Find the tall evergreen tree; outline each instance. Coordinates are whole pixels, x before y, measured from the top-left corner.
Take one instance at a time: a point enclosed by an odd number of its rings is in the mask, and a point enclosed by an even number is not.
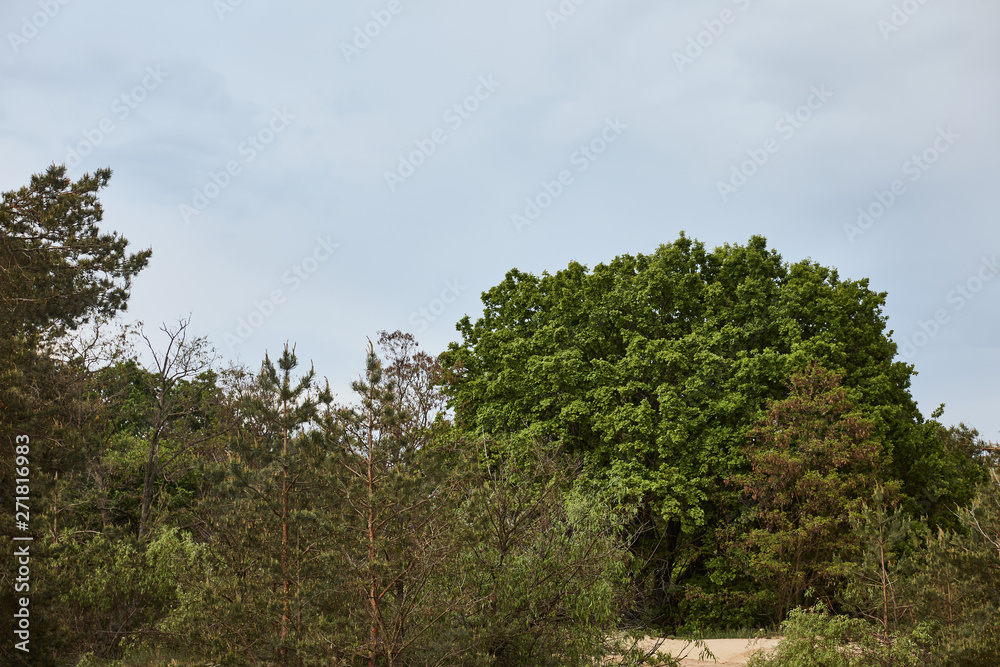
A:
[[[329,411],[325,421],[326,432],[339,451],[337,460],[343,472],[337,477],[349,532],[364,536],[347,557],[355,590],[363,594],[351,608],[352,628],[367,628],[355,651],[371,667],[377,664],[398,664],[407,655],[418,655],[435,628],[462,600],[461,596],[434,594],[442,591],[441,581],[454,548],[448,512],[453,502],[455,485],[445,470],[431,436],[437,425],[432,420],[444,401],[433,387],[438,370],[435,360],[417,351],[414,339],[409,334],[381,332],[380,346],[389,359],[386,366],[370,342],[364,376],[351,384],[359,403]]]
[[[840,377],[812,363],[805,371],[792,375],[790,395],[786,399],[770,402],[766,413],[751,432],[746,451],[752,470],[734,478],[752,505],[743,518],[748,530],[735,530],[729,548],[744,557],[747,571],[773,594],[772,621],[779,624],[793,608],[806,606],[809,592],[821,599],[831,599],[835,585],[844,578],[843,562],[853,560],[857,546],[851,537],[850,515],[875,491],[883,455],[871,421],[853,413],[844,388],[839,386]]]
[[[54,506],[61,481],[84,467],[93,450],[93,422],[80,418],[94,415],[86,387],[87,363],[54,353],[64,335],[88,321],[110,317],[126,308],[132,278],[148,263],[150,250],[129,254],[124,237],[98,229],[104,213],[96,193],[107,184],[112,172],[104,168],[73,182],[65,176],[65,167],[52,165],[42,174],[33,175],[28,186],[3,193],[0,203],[0,443],[0,487],[11,488],[15,436],[30,438],[31,496],[35,510]],[[38,569],[35,584],[43,587],[33,595],[33,633],[38,651],[44,651],[45,643],[60,641],[49,623],[52,599],[44,589],[44,570]],[[13,525],[12,506],[0,510],[4,535],[9,536]],[[0,608],[6,619],[12,619],[11,596],[4,595]],[[45,563],[46,542],[35,542],[36,563]],[[9,661],[18,659],[7,642],[0,649],[0,658]],[[31,523],[36,536],[42,536],[38,519]],[[54,521],[59,514],[48,514],[46,522]]]

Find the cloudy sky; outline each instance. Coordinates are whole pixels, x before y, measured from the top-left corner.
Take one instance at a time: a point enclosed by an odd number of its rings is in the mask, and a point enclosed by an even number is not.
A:
[[[412,330],[428,351],[437,352],[457,337],[455,321],[482,313],[478,296],[511,269],[556,272],[573,259],[592,267],[619,254],[649,253],[684,231],[711,247],[761,234],[789,262],[810,258],[888,293],[886,313],[904,358],[917,366],[913,392],[925,414],[946,402],[945,423],[967,422],[995,441],[1000,433],[1000,275],[997,215],[1000,79],[1000,6],[993,0],[893,0],[655,2],[647,0],[520,0],[488,3],[424,0],[307,1],[188,0],[154,3],[69,0],[3,0],[0,10],[0,190],[15,189],[52,163],[68,163],[72,177],[109,165],[115,174],[104,193],[105,224],[155,255],[134,286],[129,316],[153,325],[191,313],[193,330],[210,338],[224,356],[254,365],[289,338],[341,391],[361,370],[367,337],[382,329]]]

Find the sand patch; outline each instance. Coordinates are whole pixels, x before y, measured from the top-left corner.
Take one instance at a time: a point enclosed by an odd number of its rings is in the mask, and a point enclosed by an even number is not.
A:
[[[683,640],[664,639],[660,647],[661,651],[676,657],[683,655],[681,663],[687,667],[741,667],[745,665],[750,654],[758,650],[771,651],[780,643],[779,637],[770,639],[715,639],[705,640],[705,645],[712,653],[716,659],[699,660],[700,648],[693,645]],[[656,640],[648,636],[639,646],[645,650],[651,649]]]

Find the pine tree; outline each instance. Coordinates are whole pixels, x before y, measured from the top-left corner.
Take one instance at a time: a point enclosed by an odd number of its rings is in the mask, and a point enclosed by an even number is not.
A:
[[[126,308],[132,278],[148,263],[150,250],[129,254],[127,240],[114,233],[104,233],[98,228],[104,214],[96,193],[107,184],[112,173],[105,168],[71,183],[64,167],[54,165],[32,177],[28,186],[4,193],[0,202],[0,444],[0,488],[13,488],[14,437],[30,438],[33,509],[54,508],[45,518],[55,540],[58,533],[58,491],[71,476],[84,470],[95,446],[94,412],[89,393],[87,363],[79,358],[59,357],[54,351],[65,339],[65,334],[90,321],[109,318]],[[33,657],[53,650],[63,641],[56,629],[62,610],[54,600],[59,591],[45,589],[46,542],[35,541],[35,584],[43,586],[32,598]],[[14,524],[11,504],[0,511],[5,536],[9,535]],[[14,665],[16,651],[6,642],[0,649],[0,659]],[[6,619],[12,619],[11,596],[4,596],[0,608]],[[42,534],[40,516],[31,525],[37,539]]]
[[[224,658],[289,664],[298,657],[312,612],[302,610],[302,581],[317,576],[313,567],[305,562],[307,555],[318,550],[322,537],[317,537],[307,516],[313,502],[307,493],[315,484],[316,454],[310,450],[312,441],[308,428],[316,414],[317,396],[312,369],[295,379],[298,360],[294,350],[286,344],[276,364],[266,355],[258,375],[234,372],[230,391],[235,429],[229,440],[228,463],[216,469],[213,493],[202,500],[199,527],[214,566],[211,577],[189,579],[187,606],[172,618],[172,628],[190,624],[192,636],[206,653]]]
[[[892,507],[889,501],[897,495],[878,485],[869,501],[863,502],[861,508],[851,514],[852,537],[861,547],[860,556],[851,564],[845,598],[856,612],[879,625],[883,638],[888,642],[895,632],[899,632],[903,623],[912,624],[912,616],[914,593],[910,584],[915,569],[910,557],[919,544],[922,525],[912,520],[898,506]]]
[[[808,596],[828,599],[834,592],[834,586],[845,574],[843,563],[852,559],[855,546],[850,539],[850,515],[875,489],[881,453],[878,441],[872,438],[873,423],[852,412],[846,389],[839,386],[840,377],[812,362],[805,371],[791,375],[789,397],[781,401],[769,401],[767,411],[751,432],[745,451],[751,465],[751,472],[734,477],[750,507],[744,525],[730,530],[729,549],[773,596],[772,620],[778,624],[792,608],[806,605]]]
[[[444,402],[433,386],[438,370],[434,359],[415,351],[416,343],[409,334],[382,332],[379,343],[391,362],[385,367],[370,340],[364,376],[351,384],[359,403],[348,407],[330,407],[325,416],[324,429],[337,454],[339,496],[344,506],[347,529],[356,539],[345,543],[343,557],[349,569],[357,602],[347,610],[357,643],[353,651],[369,665],[396,664],[404,654],[416,655],[442,619],[462,601],[459,595],[436,595],[444,589],[440,582],[453,549],[448,512],[455,486],[442,465],[431,435],[439,424],[432,421]]]

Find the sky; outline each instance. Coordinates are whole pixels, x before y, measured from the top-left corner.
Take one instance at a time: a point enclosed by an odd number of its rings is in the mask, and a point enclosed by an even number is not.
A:
[[[0,191],[16,189],[53,163],[68,165],[70,178],[111,166],[112,182],[102,193],[104,228],[122,233],[136,249],[153,248],[151,263],[134,282],[127,316],[154,328],[190,315],[192,333],[207,336],[221,356],[254,367],[289,340],[346,401],[350,381],[362,372],[367,340],[381,330],[409,330],[431,354],[457,339],[456,321],[481,315],[480,294],[501,281],[508,270],[555,273],[575,260],[591,267],[622,254],[647,254],[685,232],[710,248],[760,235],[790,263],[809,258],[887,294],[884,311],[903,360],[915,365],[912,393],[925,416],[945,402],[944,424],[968,423],[992,440],[1000,439],[1000,227],[997,223],[1000,76],[1000,5],[993,0],[899,0],[654,2],[650,0],[509,0],[501,3],[390,0],[326,3],[303,0],[179,0],[157,3],[63,0],[3,0],[0,11]]]

